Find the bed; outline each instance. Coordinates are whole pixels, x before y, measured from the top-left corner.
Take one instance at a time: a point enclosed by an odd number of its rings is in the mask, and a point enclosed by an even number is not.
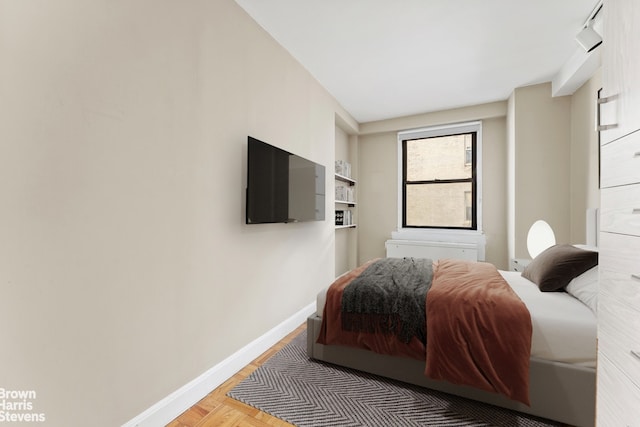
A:
[[[330,319],[337,313],[326,313],[328,288],[318,294],[316,313],[307,319],[308,335],[307,350],[311,358],[387,377],[576,426],[593,426],[595,418],[595,393],[597,286],[597,248],[556,245],[538,256],[522,273],[496,270],[500,277],[524,305],[530,317],[530,336],[527,369],[526,396],[518,395],[508,397],[504,392],[462,383],[457,378],[451,381],[431,378],[425,374],[426,355],[421,359],[410,351],[398,354],[387,351],[379,351],[375,346],[337,343],[326,343],[327,324],[323,324],[323,315]],[[592,255],[589,262],[584,262],[576,269],[575,263],[566,262],[566,251],[595,254],[595,266]],[[336,279],[332,286],[339,282],[348,282],[357,277],[377,260],[372,260]],[[434,261],[434,269],[442,261]]]

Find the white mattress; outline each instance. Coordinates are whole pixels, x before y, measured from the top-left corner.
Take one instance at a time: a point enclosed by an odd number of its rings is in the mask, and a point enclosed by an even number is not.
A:
[[[533,330],[531,356],[537,358],[590,367],[596,367],[596,317],[590,309],[576,298],[564,292],[541,292],[535,284],[527,279],[523,278],[519,272],[505,271],[499,271],[526,305],[531,315]],[[326,296],[326,289],[317,295],[317,316],[322,317]]]

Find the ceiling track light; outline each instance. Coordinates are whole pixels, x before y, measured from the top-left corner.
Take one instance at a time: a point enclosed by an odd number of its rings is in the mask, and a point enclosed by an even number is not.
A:
[[[603,6],[603,2],[604,1],[600,0],[596,6],[585,23],[582,30],[576,35],[575,39],[578,44],[588,53],[592,51],[600,45],[603,41],[602,37],[591,27],[596,16],[601,10]]]
[[[592,51],[601,44],[603,40],[601,36],[594,30],[590,26],[586,26],[576,35],[575,39],[577,42],[587,53]]]

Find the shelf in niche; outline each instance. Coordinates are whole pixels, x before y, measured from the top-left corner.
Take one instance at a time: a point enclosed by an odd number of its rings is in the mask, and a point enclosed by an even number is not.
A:
[[[336,229],[355,228],[356,228],[357,224],[352,224],[350,225],[336,225],[335,228]]]
[[[350,206],[356,206],[356,202],[344,201],[339,200],[335,200],[335,203],[338,204],[344,204]]]
[[[356,184],[356,181],[353,179],[349,177],[344,176],[336,173],[335,175],[335,179],[341,181],[348,183],[352,186]]]

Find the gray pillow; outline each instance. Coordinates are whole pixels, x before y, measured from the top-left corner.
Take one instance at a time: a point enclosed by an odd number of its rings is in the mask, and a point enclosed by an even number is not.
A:
[[[598,254],[597,252],[580,249],[568,244],[559,244],[551,247],[542,252],[524,268],[522,276],[537,284],[541,291],[546,292],[562,290],[572,279],[585,272],[598,264]]]

